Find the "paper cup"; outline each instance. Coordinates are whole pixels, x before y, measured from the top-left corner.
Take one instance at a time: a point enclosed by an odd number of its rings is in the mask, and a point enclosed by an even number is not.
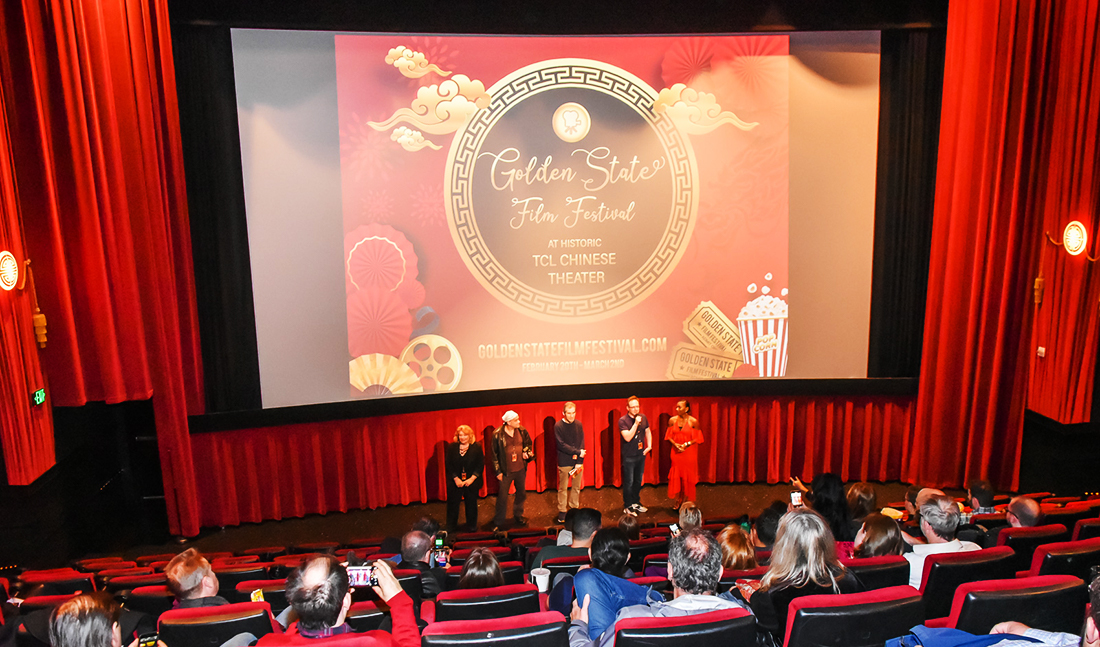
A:
[[[786,317],[777,317],[773,318],[738,318],[745,360],[758,368],[761,377],[781,377],[785,375],[787,360],[788,327]]]
[[[549,592],[549,587],[550,571],[546,568],[534,568],[531,572],[538,590],[543,593]]]

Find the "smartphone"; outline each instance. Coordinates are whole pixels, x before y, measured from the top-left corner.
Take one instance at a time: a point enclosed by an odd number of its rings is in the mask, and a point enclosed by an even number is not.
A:
[[[790,493],[790,502],[793,507],[802,507],[803,503],[802,496],[802,492],[798,490],[792,490]]]
[[[138,637],[138,647],[156,647],[159,637],[158,633],[146,633],[148,634],[143,634]]]
[[[447,552],[443,542],[443,538],[437,537],[435,540],[434,547],[431,556],[431,561],[434,562],[434,567],[447,568]]]
[[[680,530],[679,526],[675,523],[674,523],[669,526],[671,535],[675,535],[678,534]]]
[[[349,582],[350,587],[374,586],[378,586],[378,581],[373,564],[363,566],[347,567]]]

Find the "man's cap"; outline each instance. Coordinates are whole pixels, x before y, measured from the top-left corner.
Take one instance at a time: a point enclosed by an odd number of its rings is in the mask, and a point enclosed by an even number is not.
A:
[[[511,421],[519,417],[519,414],[512,410],[508,410],[502,417],[503,421],[506,423]]]

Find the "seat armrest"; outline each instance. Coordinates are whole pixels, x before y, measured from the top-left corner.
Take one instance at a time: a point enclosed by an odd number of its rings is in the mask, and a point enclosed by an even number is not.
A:
[[[948,626],[949,617],[944,617],[940,618],[927,619],[925,622],[925,626],[932,628],[947,628]]]
[[[435,600],[427,599],[421,601],[420,617],[423,621],[429,624],[435,622]]]

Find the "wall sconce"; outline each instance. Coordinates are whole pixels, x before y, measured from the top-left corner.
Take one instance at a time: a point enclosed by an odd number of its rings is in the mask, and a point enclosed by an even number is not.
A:
[[[47,324],[45,315],[40,310],[34,285],[29,258],[24,261],[26,268],[25,272],[20,272],[20,264],[9,250],[0,251],[0,287],[5,291],[16,289],[22,291],[25,287],[29,277],[31,281],[31,294],[34,311],[32,319],[36,340],[40,348],[45,348],[47,337]]]
[[[1047,241],[1056,246],[1063,247],[1070,256],[1077,256],[1083,254],[1090,263],[1096,262],[1100,257],[1090,257],[1086,251],[1088,243],[1088,237],[1087,230],[1083,223],[1075,220],[1068,223],[1063,231],[1062,240],[1058,241],[1053,238],[1048,230],[1045,234]],[[1041,304],[1044,290],[1044,278],[1042,272],[1042,257],[1045,252],[1045,245],[1040,260],[1040,272],[1034,283],[1034,303],[1037,305]]]
[[[15,257],[10,251],[5,250],[0,253],[0,287],[5,291],[9,291],[17,286],[19,277],[19,264]]]

